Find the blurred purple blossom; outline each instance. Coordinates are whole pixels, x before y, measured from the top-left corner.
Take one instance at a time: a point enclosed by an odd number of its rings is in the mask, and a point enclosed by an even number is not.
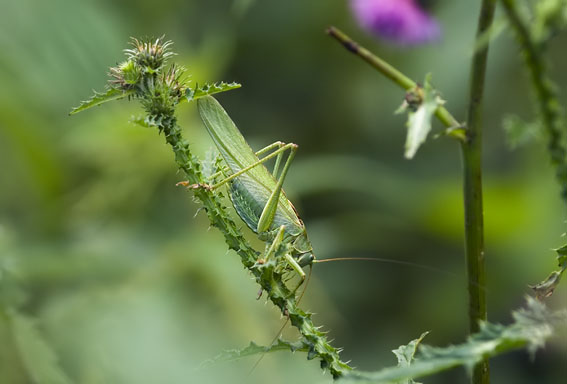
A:
[[[436,40],[440,37],[441,32],[438,23],[421,8],[416,0],[350,0],[352,9],[359,24],[365,29],[373,34],[398,44],[407,45],[421,44]]]

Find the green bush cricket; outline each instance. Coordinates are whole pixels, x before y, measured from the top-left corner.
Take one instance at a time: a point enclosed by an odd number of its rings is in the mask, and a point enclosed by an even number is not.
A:
[[[214,190],[229,182],[230,198],[237,213],[250,229],[256,233],[261,240],[267,243],[266,250],[260,263],[268,261],[282,245],[287,245],[284,257],[289,266],[301,277],[301,283],[305,278],[305,273],[302,268],[313,263],[314,258],[311,244],[308,239],[305,227],[296,210],[283,191],[282,186],[297,149],[297,144],[276,142],[255,153],[248,144],[230,117],[220,104],[211,95],[197,99],[198,108],[202,121],[230,171],[230,175],[214,185],[189,185],[185,182],[178,183],[193,188],[204,188]],[[269,172],[263,163],[276,157],[273,172]],[[290,152],[280,173],[279,170],[285,151]]]

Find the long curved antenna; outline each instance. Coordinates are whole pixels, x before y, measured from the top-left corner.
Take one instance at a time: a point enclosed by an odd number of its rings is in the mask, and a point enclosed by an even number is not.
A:
[[[313,260],[313,263],[321,263],[337,261],[370,261],[408,266],[416,268],[430,271],[444,274],[452,276],[457,276],[457,274],[449,271],[437,268],[422,264],[411,262],[393,259],[382,258],[366,257],[339,257],[337,258],[319,259]]]
[[[319,259],[313,260],[313,263],[321,263],[337,261],[371,261],[376,262],[393,264],[406,266],[438,273],[455,278],[460,276],[459,274],[438,268],[432,267],[427,265],[416,263],[400,260],[384,258],[370,257],[339,257],[337,258]],[[469,283],[479,287],[486,292],[486,286],[481,286],[469,280]]]

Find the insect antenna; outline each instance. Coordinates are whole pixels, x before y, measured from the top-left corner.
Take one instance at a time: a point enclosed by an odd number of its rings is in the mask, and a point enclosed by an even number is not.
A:
[[[401,265],[430,271],[444,274],[452,276],[458,276],[455,273],[445,270],[437,268],[422,264],[406,261],[393,259],[372,257],[336,257],[338,258],[317,259],[312,261],[315,263],[320,263],[340,261],[368,261]]]
[[[336,257],[338,258],[318,259],[313,260],[313,263],[320,263],[340,261],[367,261],[400,265],[419,269],[446,275],[454,278],[461,277],[457,273],[434,267],[422,264],[406,261],[394,259],[374,257]],[[486,291],[486,287],[470,280],[469,279],[469,284],[473,285],[482,289]]]

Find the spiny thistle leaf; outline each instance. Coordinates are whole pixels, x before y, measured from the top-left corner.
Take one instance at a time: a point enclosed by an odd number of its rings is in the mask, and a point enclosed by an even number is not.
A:
[[[419,86],[407,93],[404,103],[395,113],[399,113],[408,112],[408,119],[407,124],[408,130],[405,147],[405,158],[412,159],[420,146],[424,143],[428,135],[431,130],[433,117],[437,108],[444,103],[430,83],[431,75],[427,74],[423,87]]]
[[[533,289],[536,295],[539,299],[546,298],[552,295],[555,289],[559,283],[561,279],[562,275],[567,268],[567,245],[554,250],[558,253],[557,259],[558,261],[559,270],[551,272],[549,276],[545,280],[535,285],[529,287]]]
[[[215,182],[211,177],[222,169],[222,158],[219,152],[216,149],[212,148],[206,152],[205,157],[202,161],[202,172],[204,177],[210,182]]]
[[[144,128],[155,128],[156,126],[155,124],[146,117],[142,116],[132,116],[129,121],[130,123],[135,124]]]
[[[79,106],[74,108],[69,114],[72,115],[95,106],[100,105],[109,101],[121,99],[131,95],[135,92],[133,90],[125,91],[113,88],[109,88],[106,92],[98,92],[94,91],[94,95],[88,100],[82,102]]]
[[[552,164],[555,168],[556,177],[560,185],[562,198],[567,204],[567,148],[565,144],[565,125],[564,114],[561,102],[558,96],[558,88],[549,77],[549,69],[543,54],[546,48],[544,42],[537,40],[532,29],[533,19],[517,6],[515,0],[501,0],[502,5],[512,28],[516,33],[518,42],[522,49],[525,64],[529,72],[537,99],[538,108],[542,124],[547,134],[548,140],[547,148]],[[546,0],[541,2],[542,6],[549,4],[553,8],[556,4],[565,9],[560,3],[566,0]]]
[[[235,82],[229,83],[223,82],[218,83],[207,83],[202,86],[197,86],[193,89],[187,88],[185,94],[187,101],[193,101],[208,95],[212,95],[218,93],[240,88],[241,84]]]
[[[261,346],[251,341],[247,347],[240,349],[236,349],[226,350],[217,356],[202,363],[200,367],[205,368],[218,363],[238,360],[246,357],[273,352],[288,350],[292,352],[298,351],[305,352],[309,352],[309,345],[302,341],[292,342],[281,339],[279,339],[270,346]]]
[[[475,364],[486,358],[495,356],[505,352],[526,347],[531,354],[544,345],[545,340],[551,336],[555,323],[567,323],[567,311],[552,313],[548,311],[544,304],[529,296],[526,308],[513,312],[514,323],[507,326],[482,322],[480,331],[472,336],[464,343],[443,348],[421,345],[413,363],[407,366],[390,367],[376,372],[349,372],[339,382],[344,383],[354,382],[359,383],[397,383],[401,381],[429,375],[458,366],[465,366],[470,373]]]
[[[56,356],[54,352],[42,337],[33,320],[13,310],[8,314],[15,339],[22,361],[31,380],[30,381],[34,383],[66,384],[71,382],[58,365]]]
[[[398,367],[408,367],[414,362],[415,358],[415,354],[417,353],[417,349],[421,342],[424,338],[429,332],[425,332],[417,339],[415,339],[406,345],[403,345],[392,351],[396,356],[398,360]],[[411,379],[406,380],[402,380],[397,384],[421,384]]]

